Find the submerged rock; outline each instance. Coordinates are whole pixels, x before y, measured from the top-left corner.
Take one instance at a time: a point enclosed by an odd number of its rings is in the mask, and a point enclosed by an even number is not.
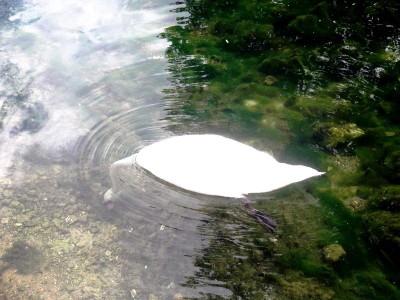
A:
[[[353,211],[362,211],[366,208],[367,204],[367,201],[364,199],[357,196],[354,196],[354,197],[347,199],[345,202],[349,208]]]
[[[323,250],[324,258],[327,262],[334,263],[338,261],[346,255],[346,253],[342,246],[339,244],[333,244],[326,246]]]
[[[392,212],[388,211],[379,210],[372,212],[363,215],[362,219],[366,229],[366,234],[370,242],[375,245],[384,258],[388,260],[392,265],[397,267],[400,266],[400,260],[398,254],[400,250],[400,241],[399,237],[400,225],[400,214],[396,212]]]
[[[333,38],[335,34],[334,27],[334,23],[327,19],[323,20],[314,15],[299,15],[294,20],[289,23],[288,28],[294,34],[298,34],[304,39],[310,40],[323,39],[329,39]]]
[[[132,299],[136,298],[137,294],[137,293],[136,289],[131,289],[130,294]]]
[[[330,149],[334,148],[342,144],[348,143],[361,136],[366,133],[354,123],[340,124],[335,124],[323,123],[317,125],[314,130],[314,137],[322,139],[321,143],[326,147]]]
[[[278,79],[275,77],[271,75],[269,75],[265,77],[264,82],[265,84],[269,86],[273,85],[278,82]]]

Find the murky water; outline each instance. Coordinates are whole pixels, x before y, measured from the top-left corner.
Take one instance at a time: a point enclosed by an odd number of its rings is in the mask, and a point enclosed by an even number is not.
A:
[[[207,230],[199,230],[209,218],[198,210],[206,205],[204,201],[166,186],[140,172],[119,174],[121,178],[126,177],[127,184],[122,187],[125,193],[110,211],[103,204],[103,196],[111,184],[108,172],[110,164],[133,153],[138,148],[170,135],[168,128],[172,122],[166,121],[162,90],[169,87],[167,65],[164,55],[168,42],[156,36],[166,28],[175,24],[177,15],[170,11],[178,7],[162,1],[131,1],[115,0],[65,1],[33,0],[21,2],[8,1],[2,14],[0,46],[1,98],[0,169],[1,195],[0,256],[4,256],[0,268],[2,276],[0,294],[12,299],[129,299],[136,293],[141,300],[158,295],[163,299],[179,295],[196,296],[200,291],[179,285],[195,274],[194,257],[197,251],[207,244]],[[219,284],[205,281],[200,290],[228,296],[229,291]]]

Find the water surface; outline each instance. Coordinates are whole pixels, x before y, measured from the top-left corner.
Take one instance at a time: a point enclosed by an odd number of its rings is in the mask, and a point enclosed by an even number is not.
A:
[[[165,52],[168,42],[157,37],[166,27],[176,24],[176,13],[172,11],[180,6],[158,1],[91,0],[82,2],[38,0],[8,3],[2,17],[0,50],[1,90],[0,176],[1,184],[1,239],[0,254],[3,258],[1,269],[2,279],[0,293],[11,299],[130,299],[136,291],[142,300],[153,294],[171,297],[176,294],[197,295],[195,290],[180,286],[187,276],[193,276],[195,269],[192,256],[208,241],[197,229],[208,218],[197,210],[203,203],[192,196],[172,189],[139,172],[135,176],[129,173],[124,195],[110,212],[103,204],[103,195],[111,183],[108,172],[110,164],[133,153],[138,148],[173,134],[166,128],[172,123],[165,120],[164,91],[169,85]],[[204,290],[210,289],[223,294],[230,293],[218,284],[209,287],[205,283]]]
[[[368,1],[364,5],[341,1],[318,3],[311,1],[179,1],[173,4],[159,0],[90,0],[86,1],[8,0],[0,3],[0,275],[0,295],[12,299],[174,299],[190,298],[211,299],[381,299],[398,295],[397,253],[392,249],[398,218],[398,109],[394,104],[398,91],[399,35],[394,16],[396,11]],[[250,199],[260,209],[276,217],[279,226],[276,234],[267,233],[248,216],[237,201],[192,194],[160,181],[134,165],[121,169],[115,178],[121,193],[111,209],[103,204],[103,195],[112,186],[108,166],[145,146],[170,135],[211,132],[231,137],[270,153],[284,162],[307,165],[327,172],[326,176],[288,187],[267,195],[251,195]],[[328,251],[335,249],[342,255],[337,261],[330,260]],[[386,14],[385,22],[374,18],[375,14]],[[368,15],[359,14],[366,6]]]

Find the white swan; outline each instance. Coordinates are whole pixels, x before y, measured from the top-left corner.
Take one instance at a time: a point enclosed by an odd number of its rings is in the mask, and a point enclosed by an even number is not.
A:
[[[137,153],[132,156],[116,162],[110,168],[110,173],[113,183],[113,188],[106,192],[104,199],[106,203],[112,201],[115,196],[115,178],[118,167],[135,164],[145,169],[157,177],[178,187],[194,192],[203,194],[242,199],[249,214],[256,218],[260,223],[270,231],[275,231],[275,220],[250,207],[246,195],[252,193],[263,193],[278,189],[287,185],[304,180],[311,177],[325,174],[305,166],[280,163],[273,158],[270,154],[257,150],[252,147],[218,135],[204,134],[206,135],[187,135],[171,137],[160,141],[143,148]]]

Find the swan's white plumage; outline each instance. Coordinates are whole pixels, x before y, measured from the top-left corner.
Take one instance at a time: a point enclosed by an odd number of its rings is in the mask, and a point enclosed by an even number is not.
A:
[[[247,194],[268,192],[305,179],[323,174],[311,168],[299,165],[295,166],[276,161],[271,155],[236,141],[217,135],[186,135],[168,138],[143,148],[135,156],[136,163],[157,177],[181,188],[194,192],[211,195],[240,198]]]

